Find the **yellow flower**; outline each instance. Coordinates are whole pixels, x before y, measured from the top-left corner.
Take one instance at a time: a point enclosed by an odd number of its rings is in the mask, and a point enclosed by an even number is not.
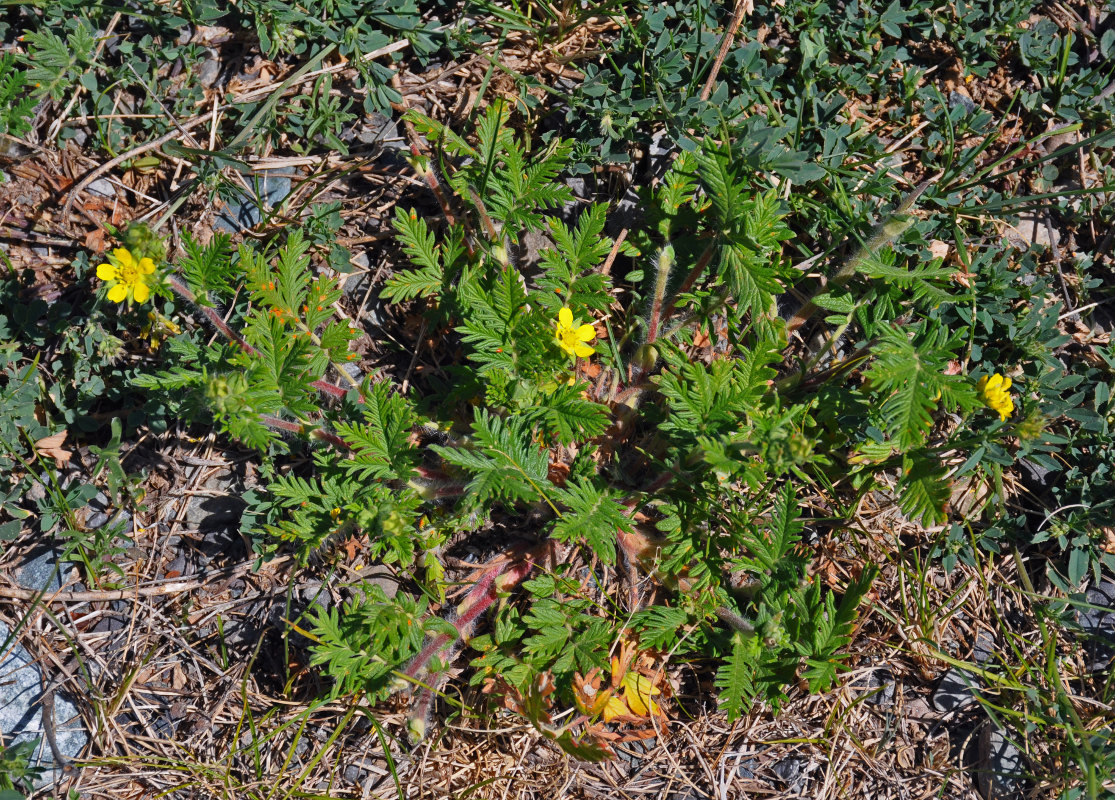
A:
[[[583,358],[591,356],[596,350],[585,343],[593,341],[596,337],[596,333],[592,325],[586,324],[575,327],[572,312],[568,307],[564,307],[559,311],[555,336],[559,346],[570,355]]]
[[[137,261],[131,252],[125,248],[115,248],[109,258],[109,263],[100,264],[97,268],[97,277],[109,284],[108,298],[111,302],[120,303],[134,299],[138,303],[145,303],[150,296],[150,289],[147,283],[147,276],[155,272],[155,265],[151,258],[143,257]]]
[[[979,380],[978,387],[985,404],[1000,415],[1001,420],[1006,420],[1014,412],[1014,404],[1008,390],[1012,384],[1011,378],[996,373],[989,376],[984,376]]]

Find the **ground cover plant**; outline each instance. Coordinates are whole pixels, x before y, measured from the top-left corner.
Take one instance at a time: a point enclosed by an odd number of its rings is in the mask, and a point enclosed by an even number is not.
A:
[[[332,2],[262,3],[57,3],[10,8],[0,21],[5,275],[0,313],[0,602],[0,693],[37,675],[38,699],[0,726],[0,794],[107,797],[631,796],[686,797],[1106,797],[1114,794],[1110,668],[1115,646],[1111,253],[1113,24],[1100,4],[660,3]],[[58,719],[63,697],[78,719]]]

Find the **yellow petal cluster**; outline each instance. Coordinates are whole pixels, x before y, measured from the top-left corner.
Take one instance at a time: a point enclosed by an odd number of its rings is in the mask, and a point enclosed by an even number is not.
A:
[[[110,285],[107,296],[111,302],[120,303],[133,300],[138,303],[145,303],[150,298],[150,288],[147,282],[149,276],[155,272],[155,264],[151,258],[144,257],[137,260],[127,248],[115,248],[110,255],[108,263],[99,264],[96,271],[97,277]]]
[[[989,376],[982,377],[979,381],[978,387],[982,398],[985,404],[1000,415],[1001,420],[1009,419],[1014,410],[1014,404],[1009,392],[1012,382],[1010,378],[996,373]]]
[[[596,332],[592,325],[586,324],[575,327],[572,312],[568,307],[564,307],[559,311],[555,338],[559,346],[571,356],[586,358],[594,353],[595,349],[587,344],[596,338]]]

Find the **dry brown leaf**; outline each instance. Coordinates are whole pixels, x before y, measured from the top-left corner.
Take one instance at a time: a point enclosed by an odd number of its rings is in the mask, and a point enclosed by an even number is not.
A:
[[[106,247],[105,242],[105,231],[101,227],[88,232],[85,238],[85,248],[98,254],[103,253]]]
[[[61,432],[45,437],[36,441],[34,445],[36,451],[39,455],[52,458],[54,460],[57,467],[62,467],[68,462],[72,455],[72,451],[61,448],[67,436],[67,431],[61,431]]]

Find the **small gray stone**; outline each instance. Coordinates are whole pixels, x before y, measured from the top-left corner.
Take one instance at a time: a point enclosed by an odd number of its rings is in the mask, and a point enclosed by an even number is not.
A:
[[[125,614],[107,613],[97,620],[92,629],[92,632],[99,633],[109,633],[123,629],[127,625],[129,617]]]
[[[315,580],[307,580],[305,584],[301,589],[301,596],[304,602],[326,609],[332,606],[332,597],[327,588],[323,588],[323,584],[319,581]]]
[[[106,526],[114,532],[114,536],[130,539],[133,534],[133,522],[131,514],[125,511],[119,511],[110,518],[105,512],[95,511],[86,518],[85,525],[86,530],[96,530]]]
[[[587,199],[588,197],[584,178],[579,176],[574,176],[566,179],[565,182],[576,198]]]
[[[399,586],[399,579],[389,568],[378,565],[370,568],[362,572],[361,577],[366,583],[380,587],[384,592],[388,599],[393,599],[397,594]]]
[[[532,267],[540,263],[542,250],[553,250],[556,246],[553,240],[544,232],[527,230],[520,236],[519,243],[511,245],[510,252],[513,263],[523,266]]]
[[[606,232],[613,237],[618,235],[621,230],[635,228],[642,220],[645,215],[643,202],[634,186],[628,189],[620,200],[615,204],[613,213],[609,215],[609,219]]]
[[[43,766],[46,770],[36,784],[41,785],[54,780],[56,771],[60,769],[47,744],[42,726],[42,691],[46,682],[31,654],[19,644],[12,642],[5,651],[0,649],[0,700],[0,729],[3,733],[5,745],[42,738],[31,766]],[[56,691],[54,697],[54,723],[57,745],[62,755],[68,759],[77,759],[88,741],[88,736],[83,726],[77,709],[68,698]],[[0,621],[0,647],[4,644],[10,634],[10,629]]]
[[[12,159],[21,159],[30,155],[34,151],[27,147],[17,140],[13,138],[4,137],[0,139],[0,156],[5,156]]]
[[[1115,582],[1105,578],[1099,584],[1089,587],[1085,593],[1084,601],[1095,608],[1079,608],[1076,615],[1078,623],[1085,635],[1084,650],[1089,668],[1095,672],[1107,668],[1115,651]]]
[[[736,773],[738,777],[747,780],[754,780],[756,777],[756,772],[760,767],[759,762],[753,758],[746,758],[739,763],[736,768]]]
[[[976,111],[978,107],[973,99],[956,91],[951,91],[949,97],[949,104],[950,108],[962,107],[970,114]]]
[[[94,511],[86,518],[85,527],[89,530],[95,530],[100,528],[108,522],[108,515],[101,511]]]
[[[96,530],[110,522],[110,512],[114,509],[108,497],[103,492],[99,492],[88,503],[84,525],[87,530]],[[120,512],[112,518],[112,524],[118,525],[124,516],[125,527],[130,525],[130,516],[125,512]]]
[[[58,591],[62,588],[64,576],[68,575],[70,566],[60,563],[63,553],[58,547],[49,547],[40,552],[33,558],[23,564],[17,579],[22,587],[34,590]]]
[[[979,747],[979,760],[977,776],[981,794],[988,800],[1021,800],[1024,794],[1025,770],[1023,754],[1010,740],[1005,731],[988,721],[983,726],[980,732]]]
[[[932,704],[940,712],[950,712],[958,710],[977,700],[973,688],[977,680],[972,674],[964,670],[953,667],[946,672],[932,698]]]
[[[402,150],[407,148],[408,144],[400,134],[395,121],[379,113],[372,113],[367,116],[362,127],[354,133],[354,138],[364,144],[370,145],[377,144],[387,149]]]
[[[25,495],[25,499],[31,501],[36,502],[45,498],[47,494],[47,488],[45,483],[37,479],[32,479]]]
[[[358,784],[364,779],[364,771],[355,765],[348,765],[344,771],[344,779],[351,784]]]
[[[167,565],[166,572],[167,576],[180,577],[191,574],[194,570],[190,562],[185,553],[179,552],[171,562]]]
[[[780,760],[771,767],[772,772],[780,779],[793,789],[803,776],[804,767],[806,763],[804,759],[792,756]]]
[[[192,496],[187,503],[184,520],[187,527],[207,532],[228,527],[239,521],[246,506],[241,497],[231,494],[220,496]]]
[[[116,196],[115,186],[106,178],[100,178],[90,183],[86,188],[91,193],[98,196],[109,199],[114,199]]]
[[[269,172],[255,176],[250,179],[251,191],[239,189],[218,216],[216,220],[216,228],[231,233],[237,233],[244,229],[249,229],[259,224],[263,218],[260,206],[264,209],[270,209],[283,201],[290,193],[292,176]]]
[[[887,707],[893,704],[895,693],[895,683],[893,675],[889,669],[881,668],[875,670],[868,675],[865,689],[869,695],[866,701],[873,705],[881,707]]]
[[[1019,459],[1015,465],[1022,484],[1029,490],[1040,495],[1052,489],[1056,479],[1056,474],[1034,461],[1027,459]]]
[[[198,80],[202,87],[206,88],[210,88],[216,83],[221,71],[221,65],[219,60],[215,58],[209,58],[202,62],[198,69]]]
[[[977,633],[972,651],[972,659],[978,664],[982,665],[991,660],[995,653],[995,637],[991,632],[982,630]]]

